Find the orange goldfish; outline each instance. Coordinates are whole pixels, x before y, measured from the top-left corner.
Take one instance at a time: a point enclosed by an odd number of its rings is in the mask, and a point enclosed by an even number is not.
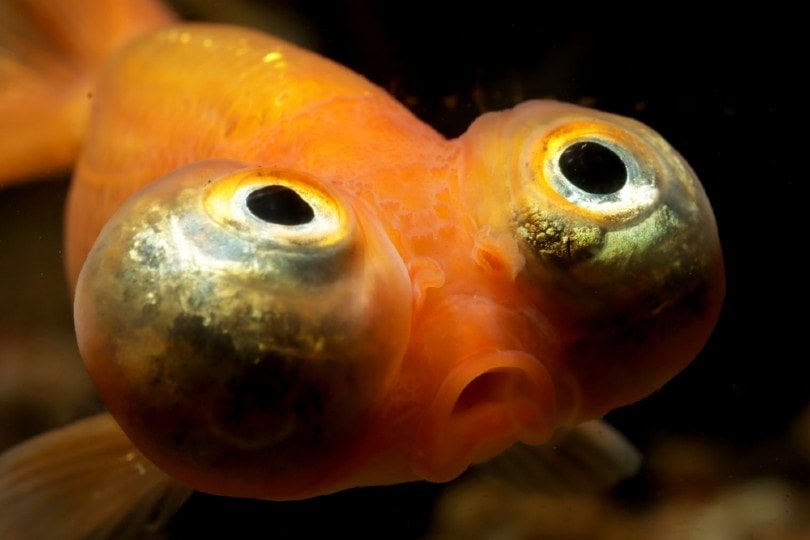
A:
[[[156,2],[28,2],[11,10],[20,21],[39,21],[43,35],[53,35],[50,57],[21,35],[9,37],[0,77],[21,83],[5,87],[0,130],[8,164],[1,177],[6,183],[76,161],[66,215],[66,272],[75,292],[76,333],[82,357],[109,412],[24,443],[0,457],[0,536],[27,535],[47,515],[62,516],[65,534],[106,533],[176,507],[191,488],[223,495],[279,500],[307,498],[353,487],[416,481],[448,482],[476,463],[508,459],[517,448],[523,460],[543,457],[543,443],[586,430],[593,450],[612,456],[617,468],[634,459],[632,450],[595,418],[651,394],[693,360],[713,329],[724,293],[723,265],[713,213],[700,184],[684,159],[654,131],[634,120],[554,101],[532,101],[478,118],[464,135],[450,141],[429,128],[380,88],[342,66],[264,33],[233,26],[179,23]],[[71,32],[90,28],[104,40],[81,48]],[[54,118],[53,128],[26,122],[32,113]]]

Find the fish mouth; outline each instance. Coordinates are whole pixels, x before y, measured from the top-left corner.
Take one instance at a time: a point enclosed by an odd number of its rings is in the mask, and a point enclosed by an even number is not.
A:
[[[457,477],[470,465],[488,460],[519,441],[529,444],[540,444],[549,439],[556,423],[555,391],[549,373],[538,359],[524,351],[512,350],[491,350],[478,353],[463,360],[449,373],[440,386],[420,428],[416,446],[411,456],[411,468],[421,477],[430,481],[445,482]]]

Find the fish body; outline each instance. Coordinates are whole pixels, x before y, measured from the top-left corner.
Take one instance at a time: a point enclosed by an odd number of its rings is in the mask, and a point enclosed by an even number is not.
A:
[[[380,88],[342,66],[264,33],[225,25],[173,23],[167,18],[165,26],[127,41],[92,78],[92,94],[70,191],[66,221],[67,273],[74,288],[77,339],[90,374],[110,412],[142,454],[170,476],[194,488],[223,495],[295,500],[354,487],[420,480],[446,481],[518,444],[538,447],[559,433],[648,395],[676,374],[697,354],[714,326],[724,292],[723,265],[713,214],[699,182],[685,161],[654,131],[631,119],[552,101],[530,101],[507,111],[483,114],[464,135],[449,141],[421,122]]]

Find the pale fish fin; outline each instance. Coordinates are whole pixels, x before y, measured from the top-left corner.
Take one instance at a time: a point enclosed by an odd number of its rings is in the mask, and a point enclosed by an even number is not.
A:
[[[188,498],[192,490],[167,476],[141,454],[133,445],[110,415],[105,413],[76,422],[26,441],[0,455],[0,538],[5,540],[55,538],[67,540],[140,538],[145,532],[159,529]]]
[[[636,473],[640,467],[641,456],[637,449],[620,433],[603,421],[595,420],[569,428],[560,429],[548,443],[540,446],[532,446],[519,443],[487,462],[477,467],[479,473],[495,477],[523,491],[538,492],[560,495],[594,492],[607,489],[619,481]]]
[[[0,186],[66,170],[75,162],[86,127],[95,79],[101,67],[111,53],[135,36],[169,23],[173,18],[171,12],[156,0],[0,0],[0,146],[3,150],[3,161],[0,165]]]

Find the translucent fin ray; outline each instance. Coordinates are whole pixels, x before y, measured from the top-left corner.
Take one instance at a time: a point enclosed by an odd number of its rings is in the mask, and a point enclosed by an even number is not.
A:
[[[191,494],[191,489],[176,482],[151,463],[135,448],[110,415],[105,413],[79,421],[24,442],[0,455],[0,538],[9,539],[48,538],[80,539],[137,538],[147,530],[157,529],[169,519]]]
[[[641,463],[640,452],[622,435],[603,421],[590,421],[571,428],[561,429],[549,443],[539,446],[531,446],[519,443],[497,457],[477,467],[477,473],[489,476],[494,476],[523,491],[548,493],[557,495],[596,492],[610,487],[619,481],[636,473]]]

